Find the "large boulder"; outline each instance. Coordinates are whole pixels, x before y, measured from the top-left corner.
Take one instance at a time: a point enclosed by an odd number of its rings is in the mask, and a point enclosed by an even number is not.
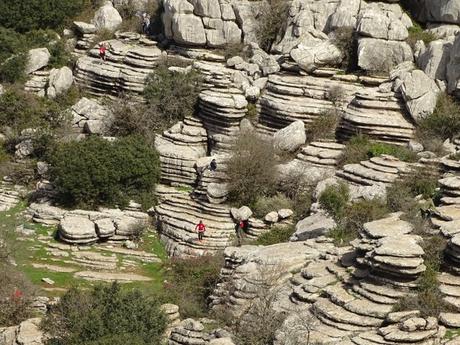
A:
[[[308,72],[312,72],[319,67],[326,66],[336,66],[342,62],[343,58],[343,54],[340,49],[329,40],[327,40],[312,46],[300,44],[294,49],[290,53],[291,58],[297,63],[300,68]]]
[[[82,244],[96,242],[98,238],[96,231],[95,225],[89,218],[85,216],[73,215],[66,215],[61,221],[59,225],[59,237],[64,241],[69,243]]]
[[[72,71],[69,67],[65,66],[59,69],[54,69],[50,71],[47,93],[48,97],[53,98],[62,94],[69,90],[73,83],[73,76]]]
[[[460,24],[460,1],[456,0],[439,0],[435,1],[431,0],[413,0],[408,2],[410,6],[411,11],[416,17],[419,21],[424,22],[432,22],[445,23]]]
[[[408,31],[405,25],[391,12],[385,12],[373,7],[372,7],[365,10],[360,14],[358,22],[357,32],[362,36],[387,40],[404,41],[408,36]]]
[[[103,6],[98,9],[95,14],[93,20],[95,26],[98,30],[107,29],[105,30],[115,31],[122,22],[122,18],[118,11],[113,5],[111,1],[106,1]]]
[[[412,50],[406,42],[394,41],[389,41],[372,38],[360,38],[358,42],[358,66],[364,70],[374,72],[389,72],[392,68],[405,61],[413,61],[413,55]]]
[[[448,62],[449,63],[451,51],[453,44],[453,40],[436,40],[429,43],[427,47],[421,51],[417,59],[417,65],[432,79],[447,80],[447,74],[446,76]]]
[[[460,88],[458,84],[458,80],[460,79],[460,35],[457,35],[454,42],[450,52],[449,64],[448,62],[447,67],[447,74],[448,88],[448,92],[451,93],[455,92],[457,95]]]
[[[28,61],[25,70],[25,74],[29,74],[38,70],[42,69],[42,68],[47,66],[49,62],[49,60],[51,56],[47,48],[37,48],[29,50],[28,55]]]
[[[295,228],[295,232],[291,237],[290,241],[304,241],[311,238],[315,238],[320,236],[325,235],[332,229],[336,227],[335,221],[330,217],[322,213],[317,213],[305,218],[297,223]]]
[[[427,116],[432,114],[436,106],[439,89],[434,80],[430,79],[422,70],[416,70],[405,74],[402,79],[402,83],[400,87],[401,92],[405,101],[406,107],[409,113],[415,122],[418,122]]]
[[[274,135],[274,139],[273,144],[276,149],[281,151],[294,152],[301,146],[306,143],[306,135],[304,121],[298,120],[286,127],[278,131]]]
[[[177,14],[173,16],[172,23],[172,29],[173,37],[176,43],[188,45],[205,45],[207,41],[203,23],[200,18],[192,14]]]

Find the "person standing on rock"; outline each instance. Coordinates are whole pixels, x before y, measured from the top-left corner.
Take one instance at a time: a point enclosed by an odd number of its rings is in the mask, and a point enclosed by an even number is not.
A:
[[[195,231],[198,232],[198,240],[201,241],[202,241],[204,233],[205,233],[206,229],[206,227],[202,221],[201,219],[197,225],[196,224]]]
[[[149,31],[150,23],[150,17],[147,13],[143,13],[142,18],[142,29],[143,33],[147,35]]]
[[[101,43],[99,47],[99,56],[101,60],[106,61],[106,51],[107,49],[104,43]]]
[[[236,226],[236,233],[238,244],[238,246],[241,246],[242,239],[244,238],[244,233],[246,226],[245,221],[241,220],[240,220]]]

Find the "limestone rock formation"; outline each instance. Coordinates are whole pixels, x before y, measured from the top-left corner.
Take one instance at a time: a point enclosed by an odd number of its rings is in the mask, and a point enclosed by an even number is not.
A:
[[[311,238],[315,238],[321,236],[326,235],[329,231],[337,226],[334,220],[330,217],[326,215],[320,213],[316,213],[305,218],[297,223],[295,228],[295,232],[290,239],[290,241],[303,241]]]
[[[73,82],[73,77],[72,70],[66,66],[59,69],[52,69],[50,72],[48,85],[47,92],[48,97],[55,98],[60,95],[64,93],[72,86]]]
[[[168,339],[168,345],[204,345],[208,344],[209,339],[209,335],[205,332],[203,324],[200,322],[189,318],[181,321],[179,325],[172,329],[171,333]]]
[[[72,117],[72,126],[79,129],[79,131],[90,134],[104,134],[106,130],[110,126],[112,119],[111,111],[97,100],[83,97],[74,105],[70,109],[70,113]]]
[[[122,23],[122,18],[117,9],[113,7],[112,1],[106,1],[96,12],[94,16],[93,20],[92,20],[97,30],[101,30],[104,29],[108,30],[113,31]]]
[[[51,56],[47,48],[34,48],[36,49],[31,49],[28,53],[28,61],[25,70],[25,74],[29,74],[38,70],[42,69],[42,68],[47,66],[49,62],[49,60]]]
[[[274,140],[273,144],[276,149],[281,151],[294,152],[301,146],[305,143],[306,139],[305,126],[301,120],[297,120],[286,127],[278,131],[274,135]]]
[[[0,343],[3,345],[41,345],[45,344],[45,336],[38,326],[40,326],[41,318],[33,318],[21,322],[18,326],[14,326],[5,328],[0,328]]]

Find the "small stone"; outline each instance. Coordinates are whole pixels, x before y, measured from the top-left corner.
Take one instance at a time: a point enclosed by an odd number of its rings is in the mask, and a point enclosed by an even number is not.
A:
[[[274,211],[273,211],[269,213],[264,217],[264,220],[269,223],[274,223],[278,222],[279,218],[278,212]]]
[[[46,284],[53,285],[56,283],[51,279],[49,278],[44,277],[46,278],[42,278],[42,281],[46,283]]]

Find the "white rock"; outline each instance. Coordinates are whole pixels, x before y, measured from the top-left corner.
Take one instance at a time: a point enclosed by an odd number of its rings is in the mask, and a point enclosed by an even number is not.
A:
[[[49,60],[51,56],[47,48],[37,48],[29,50],[28,55],[28,61],[25,70],[25,74],[29,74],[38,70],[42,69],[42,68],[47,66],[49,62]]]
[[[269,223],[274,223],[278,222],[279,218],[278,212],[274,211],[271,212],[265,215],[264,220]]]
[[[331,218],[322,213],[317,213],[305,218],[297,223],[295,228],[296,230],[292,237],[291,237],[290,241],[303,241],[311,238],[315,238],[326,234],[332,229],[336,227],[335,221]]]
[[[299,147],[306,143],[306,139],[305,126],[303,121],[297,120],[286,127],[280,130],[274,134],[274,147],[281,151],[295,152]]]
[[[66,66],[59,69],[53,69],[50,71],[49,82],[49,86],[47,92],[48,97],[53,98],[62,94],[69,90],[73,83],[73,77],[72,70]]]
[[[95,14],[92,22],[98,30],[106,29],[111,31],[115,31],[122,22],[122,18],[118,11],[113,5],[111,1],[106,1],[103,6],[98,9]]]

